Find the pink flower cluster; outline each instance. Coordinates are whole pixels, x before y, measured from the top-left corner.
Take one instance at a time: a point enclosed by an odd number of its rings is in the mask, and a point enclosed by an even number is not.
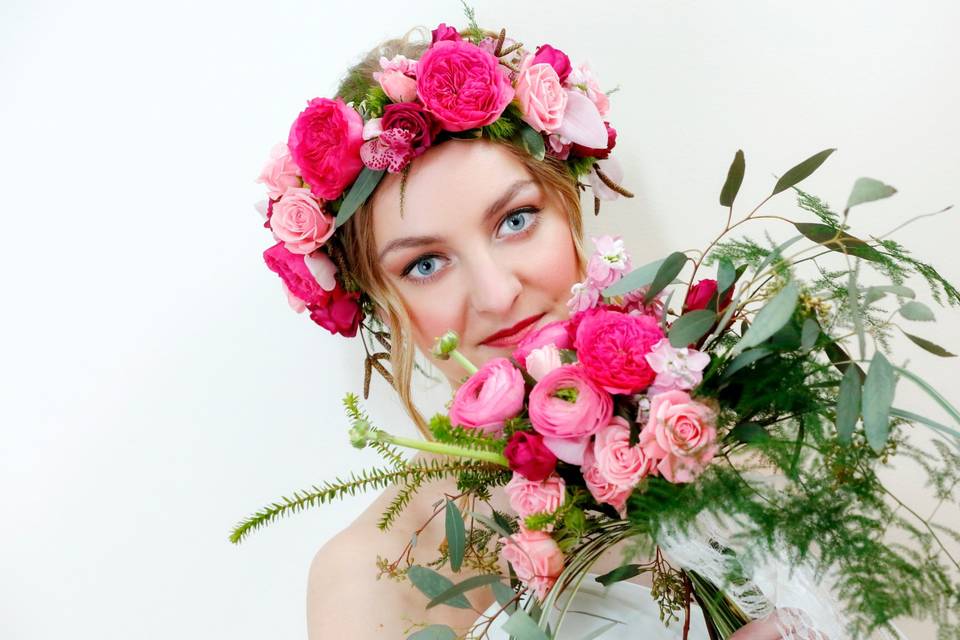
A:
[[[572,296],[568,303],[568,310],[573,314],[595,307],[599,302],[603,290],[617,281],[631,269],[631,260],[625,249],[622,238],[618,236],[603,236],[591,239],[596,250],[588,261],[586,279],[582,282],[575,284],[571,290]]]

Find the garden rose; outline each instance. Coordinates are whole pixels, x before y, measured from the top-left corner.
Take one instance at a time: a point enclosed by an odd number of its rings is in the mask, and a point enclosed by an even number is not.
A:
[[[455,132],[488,125],[497,120],[515,95],[507,71],[493,55],[471,43],[459,40],[441,40],[436,42],[424,53],[418,64],[417,92],[420,100],[431,114],[442,124],[444,129]]]
[[[715,412],[705,404],[695,401],[685,391],[671,390],[654,396],[651,400],[648,422],[640,434],[640,444],[648,456],[658,459],[657,469],[669,482],[682,483],[693,481],[716,454],[718,447],[716,440]]]
[[[623,488],[633,488],[654,469],[657,460],[647,455],[639,444],[633,446],[629,446],[630,425],[621,417],[615,416],[607,426],[600,429],[596,434],[593,449],[595,464],[601,476],[608,482]]]
[[[311,194],[308,188],[292,187],[287,189],[282,198],[273,205],[269,222],[275,238],[283,242],[285,247],[293,253],[308,254],[317,249],[333,234],[335,226],[333,217],[326,214],[322,211],[320,204]]]
[[[439,128],[428,113],[424,111],[421,105],[415,102],[401,102],[394,104],[389,104],[384,107],[381,125],[384,130],[397,128],[409,131],[412,135],[410,143],[414,157],[419,156],[431,146],[434,136],[439,132]]]
[[[586,450],[581,471],[587,488],[596,501],[610,505],[617,510],[621,518],[625,517],[626,509],[626,502],[632,492],[633,487],[622,487],[611,482],[605,478],[597,466],[594,452],[592,446]]]
[[[291,156],[287,144],[283,143],[278,143],[271,149],[270,158],[264,167],[257,181],[267,186],[269,198],[273,200],[279,199],[289,187],[301,187],[301,181],[299,175],[299,170]]]
[[[571,73],[571,66],[569,58],[566,54],[550,45],[546,44],[537,47],[532,62],[535,64],[543,63],[550,64],[556,72],[560,82],[563,83]]]
[[[643,391],[652,383],[656,375],[645,358],[652,348],[664,335],[656,319],[649,316],[635,316],[607,309],[602,309],[592,313],[585,314],[576,330],[575,346],[580,362],[589,378],[611,394],[627,394]]]
[[[532,481],[515,472],[512,479],[505,487],[505,491],[512,509],[523,519],[530,515],[541,513],[554,513],[565,501],[565,482],[559,475],[554,474],[541,481]]]
[[[542,600],[563,570],[564,558],[562,551],[550,535],[542,531],[522,530],[508,538],[501,538],[500,542],[504,544],[501,552],[504,559],[510,563],[521,582],[533,591],[538,599]]]
[[[360,292],[348,292],[338,283],[329,296],[318,302],[308,306],[311,312],[310,316],[312,320],[332,333],[350,337],[355,336],[362,318],[362,313],[359,303]]]
[[[518,431],[512,435],[505,448],[503,454],[507,459],[511,469],[532,481],[539,481],[548,477],[555,469],[557,460],[556,456],[544,446],[543,439],[540,435],[524,431]]]
[[[291,155],[301,171],[301,175],[315,196],[327,200],[333,200],[340,196],[348,185],[357,177],[363,167],[360,157],[360,148],[362,144],[363,118],[340,99],[314,98],[291,126],[288,142]]]
[[[528,56],[520,67],[516,83],[516,95],[521,107],[522,119],[537,131],[551,133],[561,125],[568,98],[555,69],[548,63],[533,64],[534,56]]]
[[[336,267],[328,257],[320,251],[310,256],[293,253],[284,247],[281,241],[264,252],[263,256],[268,268],[279,275],[289,292],[308,306],[323,303],[336,285],[335,277]]]
[[[582,367],[575,365],[565,365],[551,371],[536,384],[530,393],[528,404],[529,416],[534,429],[544,437],[544,443],[559,459],[572,464],[580,464],[590,436],[610,421],[613,405],[611,396],[591,381]]]
[[[554,344],[549,344],[533,350],[526,358],[526,369],[529,375],[536,380],[540,380],[551,371],[563,365],[559,349]]]
[[[407,102],[416,98],[416,74],[417,62],[409,59],[402,55],[396,55],[390,60],[382,56],[379,62],[382,71],[372,73],[373,79],[378,82],[388,97],[394,102]]]
[[[568,349],[572,347],[572,340],[566,327],[566,321],[554,321],[526,334],[514,350],[512,356],[520,365],[526,368],[526,358],[533,350],[552,343],[559,349]]]
[[[457,389],[448,415],[453,424],[480,430],[485,433],[500,436],[506,420],[519,414],[523,407],[525,388],[521,372],[506,358],[495,358],[490,360]]]

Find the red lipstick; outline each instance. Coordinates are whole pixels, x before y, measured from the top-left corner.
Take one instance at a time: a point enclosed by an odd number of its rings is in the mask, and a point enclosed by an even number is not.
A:
[[[546,314],[543,313],[524,319],[510,327],[499,331],[486,338],[479,344],[498,348],[509,347],[514,346],[520,342],[534,323],[538,321]]]

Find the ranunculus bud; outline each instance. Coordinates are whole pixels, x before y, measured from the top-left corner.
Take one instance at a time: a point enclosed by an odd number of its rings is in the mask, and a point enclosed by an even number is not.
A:
[[[519,431],[512,435],[503,452],[509,463],[511,469],[532,481],[541,481],[550,476],[556,466],[557,458],[544,444],[541,436],[534,433]]]
[[[365,448],[371,437],[371,425],[365,420],[358,420],[353,423],[353,425],[349,431],[349,436],[352,446],[359,449]]]

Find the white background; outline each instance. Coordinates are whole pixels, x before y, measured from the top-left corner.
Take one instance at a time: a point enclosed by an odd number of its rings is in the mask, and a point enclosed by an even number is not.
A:
[[[290,123],[310,97],[331,95],[346,66],[375,43],[415,25],[463,24],[459,2],[224,2],[159,2],[4,0],[0,6],[0,192],[3,196],[0,421],[0,635],[4,638],[303,638],[307,566],[316,549],[364,508],[370,495],[294,516],[233,547],[226,537],[237,520],[279,496],[374,462],[348,446],[339,398],[361,387],[359,344],[332,337],[286,307],[277,278],[264,267],[259,254],[273,242],[251,205],[264,196],[255,179],[272,144],[284,140]],[[899,187],[897,197],[854,210],[853,223],[862,234],[884,232],[907,218],[960,202],[960,44],[955,36],[960,12],[954,2],[703,1],[474,3],[481,23],[535,45],[549,41],[578,61],[590,60],[606,88],[620,85],[610,118],[620,133],[617,150],[637,199],[608,206],[589,229],[623,232],[638,264],[679,248],[703,247],[726,218],[715,200],[736,148],[746,152],[747,178],[737,202],[740,210],[761,200],[781,172],[824,147],[840,149],[804,186],[841,209],[854,179],[866,174]],[[901,241],[959,283],[957,210],[905,228]],[[897,353],[960,405],[960,365],[904,346]],[[371,411],[380,425],[398,433],[414,433],[387,389],[379,383]],[[958,310],[938,310],[939,325],[913,326],[914,331],[959,352]],[[896,404],[922,410],[929,406],[903,383]],[[788,193],[768,206],[769,213],[795,214]],[[905,471],[891,480],[908,492],[919,486]]]

